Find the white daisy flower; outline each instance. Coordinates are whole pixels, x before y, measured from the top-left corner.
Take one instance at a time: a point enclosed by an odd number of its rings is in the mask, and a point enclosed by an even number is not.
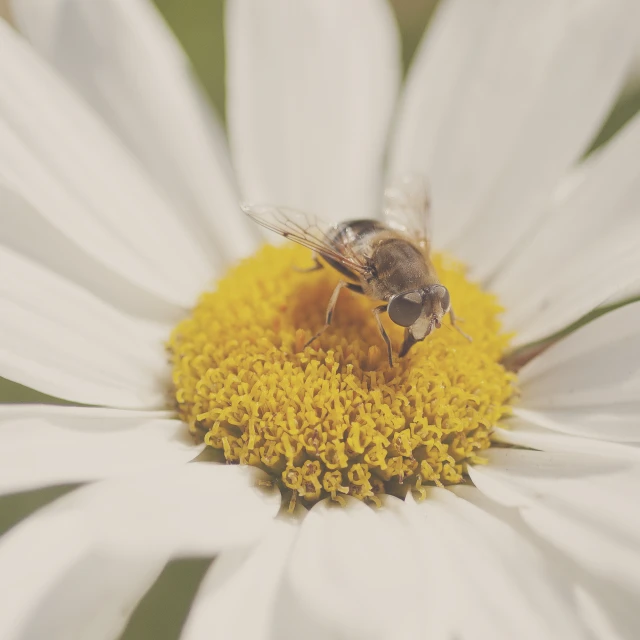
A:
[[[390,8],[381,0],[229,0],[226,16],[228,127],[233,174],[220,128],[206,110],[181,52],[150,4],[142,0],[13,0],[14,16],[27,42],[2,23],[0,66],[0,376],[81,406],[0,405],[0,490],[5,494],[60,484],[83,484],[19,523],[0,539],[0,638],[116,638],[169,559],[187,556],[216,557],[198,592],[180,637],[267,638],[636,638],[640,627],[639,408],[640,303],[624,305],[575,330],[529,361],[514,377],[500,364],[511,332],[513,349],[539,344],[600,306],[637,292],[639,282],[640,118],[636,117],[606,146],[579,162],[610,108],[633,60],[640,5],[634,0],[502,0],[450,0],[441,4],[413,64],[398,104],[399,42]],[[292,206],[341,220],[376,212],[384,178],[411,171],[426,174],[432,187],[434,244],[447,253],[436,260],[474,343],[443,328],[390,369],[355,294],[341,300],[336,327],[311,347],[301,348],[321,318],[330,273],[298,274],[289,268],[302,254],[290,248],[264,249],[225,275],[228,266],[256,252],[261,236],[237,207],[240,197]],[[224,458],[261,467],[203,462],[203,439]],[[467,274],[448,255],[469,265]],[[499,321],[496,297],[506,310]]]

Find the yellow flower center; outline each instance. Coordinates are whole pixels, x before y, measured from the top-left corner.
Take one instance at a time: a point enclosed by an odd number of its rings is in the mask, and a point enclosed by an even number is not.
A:
[[[343,494],[374,501],[379,493],[405,494],[409,487],[462,483],[467,464],[483,462],[479,452],[489,447],[491,429],[507,412],[515,378],[499,362],[509,339],[500,329],[500,308],[495,298],[467,280],[462,265],[437,255],[434,262],[442,283],[449,289],[456,314],[464,320],[464,331],[474,339],[470,343],[449,325],[449,320],[401,359],[396,356],[404,331],[386,318],[382,319],[396,349],[392,368],[372,312],[375,303],[361,295],[343,289],[330,328],[308,347],[303,346],[323,325],[327,304],[339,277],[331,268],[305,274],[294,269],[310,265],[310,253],[296,245],[277,248],[268,246],[233,269],[212,292],[203,293],[191,315],[175,328],[169,341],[178,411],[192,433],[211,447],[221,450],[228,462],[254,465],[267,471],[296,498],[309,505],[327,496],[339,500]]]

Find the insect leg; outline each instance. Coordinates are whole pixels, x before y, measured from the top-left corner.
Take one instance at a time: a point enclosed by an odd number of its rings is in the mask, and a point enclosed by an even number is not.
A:
[[[349,283],[347,283],[346,286],[348,289],[357,293],[364,295],[364,291],[361,285]]]
[[[340,292],[344,287],[350,285],[345,281],[340,281],[334,290],[329,301],[326,314],[326,318],[324,326],[305,344],[303,348],[307,347],[325,331],[330,325]]]
[[[324,265],[320,261],[316,252],[314,251],[312,255],[312,258],[314,262],[313,266],[306,268],[301,268],[294,266],[293,268],[296,272],[303,273],[308,273],[323,269]]]
[[[388,305],[384,304],[374,308],[373,312],[376,318],[377,324],[382,337],[387,345],[388,353],[388,357],[390,366],[393,366],[392,348],[390,339],[383,326],[380,318],[380,314],[387,311]]]
[[[455,314],[452,308],[450,308],[449,313],[451,324],[458,332],[470,342],[472,342],[472,338],[467,334],[457,325],[456,318]]]

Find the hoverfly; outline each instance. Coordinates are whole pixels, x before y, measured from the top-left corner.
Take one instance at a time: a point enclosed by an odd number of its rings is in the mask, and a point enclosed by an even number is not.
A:
[[[394,323],[405,328],[404,339],[398,357],[405,356],[413,345],[423,340],[436,328],[440,328],[444,316],[448,313],[453,326],[470,340],[457,326],[448,290],[440,283],[431,260],[427,228],[430,201],[424,180],[416,176],[407,176],[384,191],[384,220],[362,219],[351,220],[337,224],[325,224],[313,216],[287,208],[264,205],[242,204],[243,211],[259,224],[313,251],[314,266],[305,271],[314,271],[327,265],[336,270],[343,278],[334,289],[328,304],[324,326],[306,343],[305,348],[323,333],[330,325],[340,292],[344,288],[368,296],[371,300],[383,302],[373,309],[379,331],[387,346],[389,365],[393,365],[391,341],[382,324],[380,315],[386,312]]]

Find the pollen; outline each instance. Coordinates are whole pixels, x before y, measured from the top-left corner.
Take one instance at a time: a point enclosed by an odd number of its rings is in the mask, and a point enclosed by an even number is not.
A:
[[[444,256],[435,256],[434,263],[442,283],[448,288],[457,315],[471,343],[452,327],[449,320],[401,359],[397,355],[404,331],[383,315],[383,322],[394,345],[394,365],[388,364],[386,347],[378,331],[372,309],[377,303],[349,290],[342,290],[330,328],[308,346],[303,345],[322,328],[329,299],[340,276],[328,268],[306,274],[300,270],[312,265],[310,252],[295,245],[278,247],[267,246],[232,269],[213,291],[204,293],[189,316],[173,330],[168,345],[172,360],[175,398],[179,413],[194,436],[222,453],[227,462],[252,465],[267,471],[286,494],[307,505],[328,497],[340,502],[347,495],[376,503],[379,493],[402,495],[409,489],[463,483],[468,463],[483,463],[482,452],[490,446],[491,430],[508,412],[516,378],[499,363],[509,341],[500,324],[500,307],[495,297],[468,280],[462,265]]]

